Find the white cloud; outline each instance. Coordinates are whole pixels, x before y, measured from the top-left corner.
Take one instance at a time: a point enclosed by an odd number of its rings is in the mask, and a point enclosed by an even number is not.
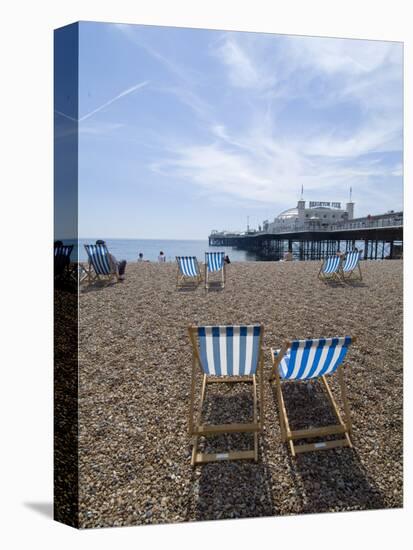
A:
[[[251,59],[245,50],[230,35],[225,38],[217,49],[216,54],[229,69],[229,77],[233,85],[243,88],[263,88],[268,86],[272,81],[272,79],[264,78],[258,68],[258,64]]]
[[[256,127],[245,135],[233,137],[224,125],[213,125],[211,129],[211,142],[207,144],[169,144],[167,157],[156,164],[156,170],[160,173],[174,178],[187,184],[196,185],[202,194],[215,197],[232,197],[237,200],[251,201],[255,203],[289,205],[294,201],[302,185],[314,197],[323,197],[327,194],[337,193],[333,200],[346,196],[350,186],[359,191],[368,185],[387,176],[395,176],[401,164],[384,166],[380,159],[362,156],[377,148],[380,138],[374,134],[362,134],[347,142],[321,136],[309,143],[299,139],[291,140],[280,140],[268,135],[266,128]]]
[[[111,134],[115,131],[125,127],[125,124],[121,123],[101,122],[96,122],[91,123],[83,123],[79,124],[79,133],[86,135],[107,135]]]
[[[402,52],[400,44],[370,41],[263,35],[251,33],[222,33],[208,51],[221,69],[212,73],[217,80],[213,84],[234,101],[239,110],[239,117],[225,113],[219,101],[205,96],[196,71],[180,64],[173,58],[142,42],[142,37],[131,25],[122,25],[118,28],[132,41],[156,60],[173,78],[169,86],[158,86],[156,90],[172,94],[202,122],[203,138],[183,137],[178,126],[174,138],[164,147],[164,156],[151,164],[151,170],[198,188],[200,193],[216,198],[290,205],[303,184],[307,192],[323,197],[328,193],[346,193],[349,187],[367,193],[374,188],[380,197],[387,195],[385,190],[377,191],[376,181],[401,176],[400,159],[381,162],[380,153],[399,153],[402,149]],[[294,100],[311,114],[310,122],[304,119],[291,131],[285,120],[285,112],[295,116],[291,105]],[[336,116],[333,122],[328,119],[332,110]],[[347,111],[353,117],[347,125]],[[284,126],[278,123],[284,114]]]

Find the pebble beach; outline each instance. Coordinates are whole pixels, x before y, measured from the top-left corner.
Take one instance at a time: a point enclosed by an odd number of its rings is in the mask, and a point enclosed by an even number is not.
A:
[[[325,283],[316,279],[321,262],[235,262],[228,265],[225,289],[206,292],[202,284],[195,289],[176,290],[176,264],[128,263],[124,283],[81,285],[79,304],[79,483],[80,525],[84,528],[375,509],[403,507],[403,261],[361,261],[363,281],[344,284]],[[264,430],[259,436],[259,460],[211,463],[191,468],[191,440],[188,434],[189,399],[191,382],[191,347],[187,331],[188,325],[256,324],[264,324],[264,394],[258,397],[264,404]],[[353,424],[353,448],[342,448],[302,454],[294,459],[281,439],[275,388],[268,381],[271,369],[270,347],[280,347],[284,340],[352,335],[358,338],[345,359],[345,377]],[[317,381],[310,384],[286,383],[284,397],[293,430],[334,422],[322,383]],[[204,411],[204,422],[248,421],[252,414],[252,397],[249,386],[240,384],[234,390],[219,384],[209,392]],[[217,436],[201,443],[206,450],[252,448],[251,434]],[[339,404],[338,381],[332,375],[331,386]],[[196,383],[199,394],[201,376]]]

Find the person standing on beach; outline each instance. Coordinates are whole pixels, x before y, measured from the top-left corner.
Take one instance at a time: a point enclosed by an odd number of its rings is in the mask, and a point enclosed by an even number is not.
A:
[[[118,280],[122,281],[125,280],[125,276],[126,264],[127,264],[126,260],[118,261],[109,251],[109,259],[112,265],[112,266],[116,268],[118,273]],[[105,241],[101,240],[97,240],[95,244],[98,245],[106,245]]]
[[[158,258],[158,262],[162,262],[160,263],[166,262],[166,256],[165,256],[163,251],[160,251]]]
[[[138,262],[142,262],[143,260],[143,253],[140,252],[138,256]]]

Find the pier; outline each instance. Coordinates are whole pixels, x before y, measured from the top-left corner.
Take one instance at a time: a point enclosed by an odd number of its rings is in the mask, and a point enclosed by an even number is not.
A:
[[[296,259],[303,260],[320,260],[339,251],[346,252],[356,247],[361,251],[361,257],[365,259],[400,259],[403,254],[403,212],[391,212],[385,214],[370,216],[337,222],[324,228],[316,227],[295,228],[290,226],[275,233],[266,231],[229,232],[212,231],[209,237],[209,246],[229,246],[252,252],[262,260],[281,260],[286,252],[291,252]]]

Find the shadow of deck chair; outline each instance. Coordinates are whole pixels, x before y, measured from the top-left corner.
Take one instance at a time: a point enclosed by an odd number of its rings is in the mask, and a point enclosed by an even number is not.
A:
[[[55,245],[54,250],[54,278],[57,279],[64,277],[67,274],[69,274],[70,258],[73,249],[73,245]]]
[[[212,286],[219,286],[220,288],[224,288],[226,279],[225,264],[224,258],[225,256],[225,252],[205,252],[205,288],[208,289]],[[219,277],[214,280],[210,277],[212,273],[217,273]]]
[[[349,347],[356,339],[347,336],[343,337],[287,341],[280,350],[271,349],[271,354],[273,365],[273,371],[270,381],[275,379],[280,421],[282,442],[287,442],[294,457],[298,453],[328,449],[339,447],[352,447],[351,437],[351,420],[344,379],[342,364]],[[306,381],[317,378],[321,378],[328,398],[338,422],[337,424],[321,427],[296,430],[291,430],[282,391],[282,385],[286,382]],[[326,376],[334,373],[336,370],[338,374],[341,396],[345,415],[343,419],[327,381]],[[295,444],[295,440],[301,440],[336,435],[343,434],[343,438],[324,441],[313,443]]]
[[[334,281],[341,282],[340,264],[341,260],[340,256],[334,255],[335,256],[330,256],[324,259],[321,265],[318,275],[318,279],[325,281]]]
[[[193,446],[191,463],[193,467],[197,464],[209,462],[227,460],[250,459],[258,461],[258,433],[262,431],[264,412],[263,381],[263,363],[262,342],[264,329],[262,325],[250,325],[248,326],[211,326],[189,327],[189,334],[193,349],[192,378],[190,399],[189,432],[193,439]],[[215,383],[233,384],[243,382],[251,383],[253,391],[253,421],[249,423],[213,424],[202,424],[202,409],[206,395],[207,385]],[[198,452],[199,437],[227,433],[254,433],[254,449],[219,453],[202,453]],[[202,385],[200,401],[196,419],[194,422],[195,404],[195,388],[197,367],[201,369],[202,379]],[[257,403],[257,371],[259,371],[260,397],[259,413]]]
[[[360,255],[358,251],[352,251],[347,253],[343,263],[342,263],[340,272],[343,280],[345,281],[354,280],[362,280],[362,275],[360,265]]]
[[[88,256],[88,260],[89,264],[87,272],[87,279],[89,284],[95,281],[105,280],[109,282],[119,277],[117,266],[114,266],[111,261],[109,256],[109,252],[105,244],[92,244],[88,245],[84,245]]]
[[[202,280],[198,262],[196,256],[176,256],[177,268],[178,266],[177,275],[177,288],[181,288],[187,286],[198,286]]]

